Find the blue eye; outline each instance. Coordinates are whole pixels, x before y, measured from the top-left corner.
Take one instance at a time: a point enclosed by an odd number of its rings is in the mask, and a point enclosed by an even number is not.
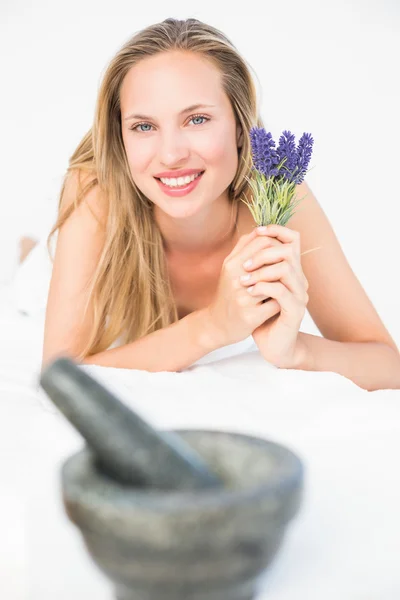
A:
[[[138,127],[143,126],[149,125],[145,123],[141,123],[135,126],[136,127],[131,128],[132,131],[136,131]]]
[[[144,131],[140,130],[138,130],[138,127],[145,125],[149,125],[148,123],[144,122],[142,122],[130,128],[131,130],[136,132],[140,132],[144,133],[150,131],[148,130]],[[190,120],[197,119],[205,119],[206,122],[210,120],[210,118],[206,117],[203,115],[195,115],[191,117]],[[201,125],[205,123],[201,123],[197,125]]]

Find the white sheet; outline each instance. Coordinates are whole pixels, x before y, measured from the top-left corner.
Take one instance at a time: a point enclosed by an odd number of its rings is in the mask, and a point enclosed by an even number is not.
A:
[[[201,427],[245,432],[266,437],[287,445],[299,454],[306,467],[305,496],[301,512],[289,527],[283,548],[266,574],[260,600],[397,600],[400,596],[400,572],[398,565],[400,554],[400,480],[398,464],[400,453],[400,390],[366,392],[344,377],[333,373],[314,373],[276,369],[264,361],[258,352],[251,352],[188,368],[184,373],[152,373],[85,365],[81,367],[119,394],[123,400],[160,428]],[[78,531],[68,520],[62,507],[59,474],[61,462],[82,446],[82,438],[57,411],[42,391],[35,392],[35,378],[41,357],[42,330],[40,324],[6,310],[0,318],[2,341],[0,352],[0,460],[2,491],[0,498],[1,531],[0,544],[0,593],[6,600],[65,600],[112,600],[110,587],[87,554]]]

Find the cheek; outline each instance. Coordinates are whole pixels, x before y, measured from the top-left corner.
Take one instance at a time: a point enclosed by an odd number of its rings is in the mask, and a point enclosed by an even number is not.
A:
[[[209,167],[215,169],[215,172],[218,172],[219,176],[225,179],[232,179],[236,171],[238,163],[238,154],[235,141],[229,134],[223,133],[221,135],[213,136],[213,138],[208,140],[207,144],[204,144],[202,150],[200,151],[205,163]]]
[[[206,136],[199,138],[197,146],[198,148],[198,152],[202,154],[204,158],[210,165],[213,164],[217,165],[223,162],[229,161],[232,157],[232,153],[235,153],[236,146],[235,145],[235,141],[230,130],[224,127],[213,129],[213,134],[210,136],[208,131]]]
[[[144,173],[148,167],[149,162],[153,155],[153,151],[150,144],[148,144],[141,142],[140,146],[133,140],[128,138],[125,143],[125,147],[128,161],[132,174],[137,174]]]
[[[221,182],[223,188],[229,186],[235,176],[238,166],[238,154],[235,139],[229,139],[228,134],[224,137],[222,136],[216,143],[213,150],[212,157],[213,164],[218,174],[218,178]]]

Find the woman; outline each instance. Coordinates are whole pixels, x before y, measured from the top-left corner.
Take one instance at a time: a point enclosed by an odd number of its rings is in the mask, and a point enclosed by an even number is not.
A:
[[[182,370],[212,350],[242,340],[252,335],[265,359],[278,367],[338,371],[370,390],[377,385],[399,384],[400,353],[348,264],[328,220],[305,182],[296,187],[303,204],[285,226],[272,226],[265,232],[258,232],[246,203],[250,189],[246,181],[251,155],[249,132],[252,126],[264,127],[258,112],[256,91],[248,66],[232,44],[220,31],[195,19],[179,20],[169,18],[140,32],[124,45],[107,68],[99,92],[93,125],[72,155],[60,196],[58,219],[47,240],[58,230],[57,245],[48,299],[42,365],[57,355],[67,354],[84,363],[152,371]],[[307,305],[312,318],[326,339],[298,332]],[[300,238],[302,247],[323,249],[300,258]],[[252,273],[252,280],[242,281],[239,276]],[[252,257],[253,265],[248,269],[242,264]]]

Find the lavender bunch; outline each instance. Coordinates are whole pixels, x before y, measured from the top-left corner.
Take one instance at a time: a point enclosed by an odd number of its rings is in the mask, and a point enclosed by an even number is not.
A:
[[[252,204],[242,199],[249,208],[257,225],[279,224],[285,226],[298,204],[304,198],[295,199],[295,193],[296,185],[301,183],[304,179],[311,156],[314,141],[311,134],[303,133],[296,148],[293,134],[289,131],[284,131],[279,140],[279,146],[275,149],[276,144],[270,132],[266,132],[265,128],[252,127],[250,131],[253,164],[252,169],[252,178],[246,177],[253,191]]]

